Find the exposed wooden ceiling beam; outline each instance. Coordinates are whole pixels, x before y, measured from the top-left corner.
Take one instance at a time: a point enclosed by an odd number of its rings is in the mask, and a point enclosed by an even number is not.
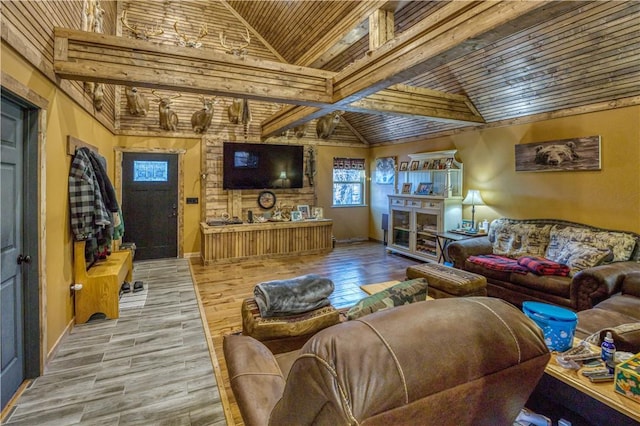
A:
[[[482,124],[486,122],[472,104],[468,97],[463,95],[457,95],[434,90],[402,85],[395,85],[354,102],[344,107],[346,111],[355,112],[400,115],[404,116],[429,117],[432,121],[474,124]]]
[[[462,56],[469,51],[476,49],[577,7],[574,2],[522,1],[517,2],[504,1],[500,2],[453,2],[442,8],[396,38],[382,46],[368,57],[348,67],[336,75],[333,81],[334,108],[321,111],[303,106],[292,106],[262,122],[262,137],[265,138],[291,127],[284,117],[294,120],[298,125],[304,122],[303,118],[307,113],[314,118],[339,109],[346,109],[362,99],[396,83],[408,80],[435,68],[452,59]],[[471,111],[476,110],[468,102]]]
[[[391,97],[384,93],[355,105],[367,96],[436,67],[442,62],[461,55],[483,43],[489,43],[549,17],[564,4],[574,2],[452,2],[374,52],[368,57],[354,64],[337,74],[310,68],[250,58],[243,59],[211,51],[156,45],[143,41],[59,28],[55,30],[54,68],[57,74],[64,78],[209,94],[242,97],[266,101],[291,103],[300,105],[286,109],[263,123],[262,137],[268,137],[337,109],[361,109],[379,104],[381,99],[391,103]],[[386,105],[387,112],[401,113],[407,110],[406,105]],[[524,17],[524,24],[508,24],[513,20],[537,9],[541,9]],[[423,110],[447,112],[444,106],[440,109],[428,104]],[[461,121],[477,121],[469,113]],[[449,114],[442,119],[461,120],[456,116]],[[411,114],[415,115],[418,108],[412,108]]]
[[[333,110],[340,109],[345,111],[372,114],[380,114],[419,117],[428,117],[432,121],[472,124],[482,124],[486,122],[472,104],[467,96],[451,94],[433,90],[401,85],[396,85],[347,105],[342,105],[339,109],[334,106],[328,108],[289,106],[284,108],[262,122],[262,137],[266,138],[277,134],[285,129],[291,128],[324,115]]]
[[[325,106],[332,103],[330,81],[336,73],[248,57],[244,59],[210,50],[154,44],[150,42],[71,29],[55,28],[54,70],[59,77],[76,80],[98,82],[205,94],[248,98],[270,102],[282,102],[308,105]]]
[[[295,103],[315,108],[332,109],[330,82],[337,73],[251,58],[241,59],[228,55],[211,51],[198,50],[196,56],[193,49],[170,46],[159,46],[148,42],[75,30],[56,28],[54,68],[59,76],[70,79],[136,86],[203,94],[242,97],[271,102]],[[357,112],[382,113],[416,116],[424,112],[437,117],[466,122],[483,122],[478,113],[475,118],[470,110],[461,111],[460,107],[452,108],[449,115],[446,110],[452,104],[451,99],[461,98],[441,92],[396,89],[383,91],[352,106],[346,105],[344,110]],[[324,114],[311,114],[306,121]]]
[[[366,34],[366,28],[359,25],[366,21],[371,14],[387,4],[387,1],[371,1],[369,2],[355,2],[350,14],[343,19],[341,23],[323,37],[321,41],[314,46],[295,62],[297,65],[310,66],[319,68],[331,58],[343,51]]]

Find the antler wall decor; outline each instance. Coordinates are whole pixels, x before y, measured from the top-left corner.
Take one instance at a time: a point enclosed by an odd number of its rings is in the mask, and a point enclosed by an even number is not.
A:
[[[226,37],[223,32],[219,32],[220,45],[225,49],[225,53],[233,55],[242,58],[246,57],[247,53],[248,53],[246,47],[250,46],[251,39],[250,34],[248,29],[246,29],[246,35],[242,35],[242,37],[246,43],[237,46],[233,44],[227,45]]]
[[[152,28],[145,27],[139,29],[137,24],[129,25],[127,18],[127,11],[123,11],[121,18],[121,21],[124,27],[128,29],[132,33],[136,39],[148,40],[152,36],[162,35],[165,31],[159,27],[159,24]]]
[[[178,29],[178,21],[175,21],[174,28],[177,34],[179,39],[178,44],[182,47],[187,47],[198,48],[202,46],[201,40],[207,35],[208,35],[208,31],[206,23],[201,26],[198,36],[194,37],[188,37],[185,33],[181,33]]]

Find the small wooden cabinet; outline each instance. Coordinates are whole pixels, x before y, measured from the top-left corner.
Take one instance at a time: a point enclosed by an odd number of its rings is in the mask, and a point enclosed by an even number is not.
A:
[[[445,230],[457,227],[461,221],[462,214],[461,201],[460,197],[449,198],[413,195],[402,195],[389,195],[389,230],[390,234],[387,250],[401,253],[424,261],[437,261],[440,255],[436,234]]]

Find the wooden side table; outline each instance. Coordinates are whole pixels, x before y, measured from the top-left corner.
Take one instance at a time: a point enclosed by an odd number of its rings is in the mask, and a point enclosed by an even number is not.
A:
[[[604,418],[598,419],[594,418],[595,414],[588,413],[589,409],[588,405],[597,405],[584,403],[591,398],[603,404],[618,413],[624,415],[615,421],[611,420],[610,424],[623,425],[640,423],[640,404],[615,392],[613,381],[601,383],[593,383],[581,374],[582,370],[574,370],[562,368],[556,361],[556,355],[554,352],[545,370],[545,374],[553,378],[576,391],[582,398],[583,403],[578,405],[585,412],[577,414],[583,414],[596,424],[603,424],[606,420],[607,416],[603,415]],[[556,382],[556,386],[552,384],[554,391],[563,392]],[[577,337],[574,341],[574,346],[578,345],[580,341]],[[549,387],[545,387],[545,392],[552,392]],[[600,348],[593,346],[594,351],[599,352]],[[612,419],[612,415],[610,413],[607,418]],[[567,403],[571,401],[563,401]]]

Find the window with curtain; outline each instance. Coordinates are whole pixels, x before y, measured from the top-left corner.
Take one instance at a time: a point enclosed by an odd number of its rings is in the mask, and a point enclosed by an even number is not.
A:
[[[365,168],[365,160],[355,158],[334,158],[333,169],[333,206],[362,206],[366,203],[364,198],[366,177]]]

